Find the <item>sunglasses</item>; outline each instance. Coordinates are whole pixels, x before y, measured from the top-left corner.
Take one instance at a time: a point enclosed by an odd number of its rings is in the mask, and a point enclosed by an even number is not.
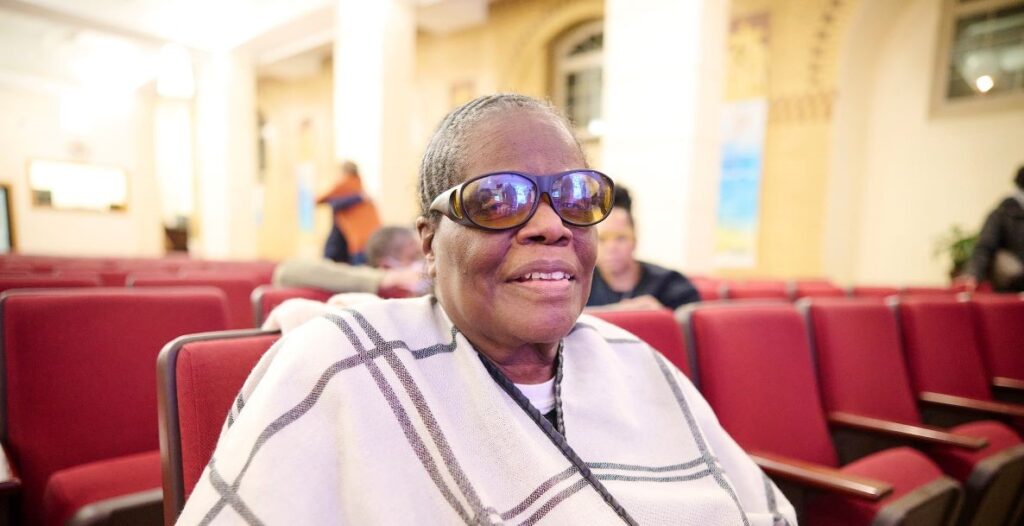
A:
[[[534,175],[515,172],[502,172],[485,174],[470,179],[441,193],[430,206],[430,211],[438,211],[459,224],[486,230],[502,230],[516,228],[528,222],[538,209],[542,196],[547,195],[553,209],[563,222],[575,226],[591,226],[607,218],[612,208],[614,191],[614,184],[610,177],[600,172],[592,170],[573,170],[551,175]]]

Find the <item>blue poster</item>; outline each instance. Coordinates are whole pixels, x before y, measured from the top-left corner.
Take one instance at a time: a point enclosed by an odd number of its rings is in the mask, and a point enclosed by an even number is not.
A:
[[[763,97],[726,103],[723,110],[720,179],[714,253],[715,265],[720,268],[748,268],[756,265],[760,192],[764,152],[764,140],[767,121],[767,101]]]

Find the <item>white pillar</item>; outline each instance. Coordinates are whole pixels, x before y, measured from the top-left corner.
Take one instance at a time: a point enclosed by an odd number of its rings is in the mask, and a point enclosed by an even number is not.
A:
[[[191,248],[199,257],[244,259],[257,257],[254,191],[257,174],[256,148],[257,142],[255,93],[256,89],[255,73],[250,58],[227,51],[216,51],[207,56],[200,62],[196,101],[196,132],[197,192],[199,222]]]
[[[727,0],[606,0],[604,54],[604,116],[607,129],[602,143],[603,166],[610,175],[631,189],[639,240],[638,257],[677,269],[704,272],[711,269],[719,157],[718,145],[724,53],[724,39],[728,13]]]
[[[411,225],[417,212],[415,196],[416,154],[413,150],[413,91],[415,56],[415,5],[407,0],[337,0],[337,28],[334,49],[334,121],[335,153],[338,160],[351,159],[359,165],[366,190],[376,202],[384,222]]]

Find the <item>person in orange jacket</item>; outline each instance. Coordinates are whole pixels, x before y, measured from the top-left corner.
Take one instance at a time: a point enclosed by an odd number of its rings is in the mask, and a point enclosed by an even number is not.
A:
[[[372,201],[364,192],[357,165],[351,161],[344,161],[339,168],[340,175],[337,183],[317,200],[317,204],[330,204],[334,213],[334,226],[325,244],[324,257],[333,261],[357,264],[365,262],[365,249],[367,240],[381,225],[377,210]]]

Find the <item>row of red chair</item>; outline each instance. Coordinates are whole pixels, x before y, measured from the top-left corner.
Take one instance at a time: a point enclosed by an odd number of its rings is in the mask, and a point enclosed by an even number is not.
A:
[[[966,291],[961,287],[936,287],[914,286],[897,287],[889,286],[867,286],[861,285],[843,288],[827,280],[756,280],[736,281],[724,280],[702,277],[694,277],[690,279],[698,290],[703,301],[727,299],[736,300],[763,299],[775,299],[793,301],[804,298],[847,297],[885,297],[893,295],[953,295]]]

